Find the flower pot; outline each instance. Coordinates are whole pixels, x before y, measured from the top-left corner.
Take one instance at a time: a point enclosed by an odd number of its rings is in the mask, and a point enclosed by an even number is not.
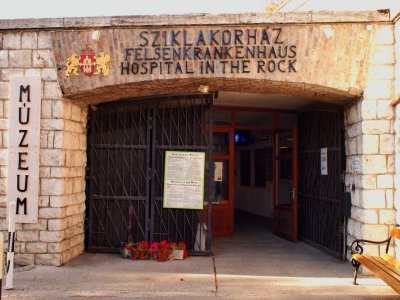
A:
[[[132,251],[130,250],[128,250],[124,248],[125,249],[122,249],[121,253],[124,258],[130,258],[132,255]]]
[[[184,252],[184,250],[172,250],[171,257],[172,260],[183,260]]]

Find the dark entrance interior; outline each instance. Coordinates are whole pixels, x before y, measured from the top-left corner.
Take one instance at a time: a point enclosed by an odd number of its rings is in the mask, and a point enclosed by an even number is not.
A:
[[[214,183],[215,187],[215,200],[212,207],[212,236],[218,236],[231,235],[236,231],[234,227],[238,218],[245,216],[253,216],[253,219],[260,219],[272,220],[274,233],[293,241],[297,241],[297,187],[297,117],[295,111],[232,106],[213,106],[213,156],[215,167]]]
[[[246,107],[213,104],[213,95],[205,95],[169,97],[124,101],[99,105],[91,111],[88,141],[87,226],[86,243],[89,251],[116,251],[122,241],[159,240],[185,241],[191,251],[206,252],[211,248],[211,236],[232,235],[235,231],[235,224],[253,221],[280,236],[293,241],[300,239],[338,256],[342,256],[344,231],[343,220],[343,173],[344,169],[342,111],[336,107],[332,109],[277,109]],[[164,154],[166,150],[206,152],[206,162],[205,204],[203,210],[166,209],[162,206],[163,192]],[[328,173],[321,175],[321,148],[326,148]]]

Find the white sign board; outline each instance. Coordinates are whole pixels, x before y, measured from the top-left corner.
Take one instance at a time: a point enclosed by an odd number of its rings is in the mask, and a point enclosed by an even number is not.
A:
[[[11,77],[10,94],[9,142],[8,165],[8,208],[11,202],[16,202],[16,223],[37,223],[38,219],[39,176],[40,125],[41,101],[41,78],[37,77]]]
[[[223,180],[223,162],[214,162],[214,181],[218,182],[222,182]]]
[[[352,163],[352,170],[354,173],[358,173],[361,172],[361,162],[360,157],[353,157],[351,161]]]
[[[328,157],[327,159],[328,153],[327,148],[321,148],[320,152],[321,160],[321,175],[328,175]]]
[[[204,193],[205,161],[205,152],[193,152],[165,151],[165,158],[164,189],[163,208],[203,209]]]

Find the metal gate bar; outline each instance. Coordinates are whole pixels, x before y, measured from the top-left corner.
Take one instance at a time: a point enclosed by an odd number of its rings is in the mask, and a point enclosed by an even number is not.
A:
[[[90,141],[88,162],[90,162],[89,181],[87,185],[88,205],[88,215],[87,250],[92,251],[116,251],[123,241],[138,241],[142,240],[159,241],[163,239],[176,242],[185,241],[189,250],[205,251],[209,249],[211,235],[206,230],[207,242],[201,240],[205,236],[198,234],[198,224],[205,223],[209,230],[211,219],[210,205],[204,213],[198,210],[166,209],[162,207],[164,163],[164,150],[197,151],[206,152],[207,164],[205,181],[205,202],[212,196],[214,190],[210,187],[212,170],[211,157],[211,141],[212,133],[206,129],[211,127],[211,115],[206,113],[210,111],[212,95],[194,95],[196,96],[172,97],[141,101],[128,101],[99,105],[96,110],[91,111]],[[207,248],[201,248],[205,244]]]
[[[342,176],[344,170],[343,147],[343,125],[342,112],[340,111],[312,111],[299,114],[299,190],[298,194],[299,200],[299,235],[302,240],[310,243],[323,249],[329,253],[339,257],[343,256],[343,228],[344,198]],[[328,175],[320,175],[320,149],[324,147],[328,148]]]

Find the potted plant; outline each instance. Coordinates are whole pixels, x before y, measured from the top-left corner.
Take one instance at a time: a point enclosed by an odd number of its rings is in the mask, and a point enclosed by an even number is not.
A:
[[[124,258],[128,258],[132,257],[132,249],[134,244],[132,243],[134,242],[123,242],[122,244],[121,242],[121,247],[120,249],[121,253]]]
[[[187,257],[188,255],[186,248],[186,244],[183,242],[179,242],[178,244],[174,243],[171,243],[172,251],[171,255],[171,259],[176,260],[181,260]]]

